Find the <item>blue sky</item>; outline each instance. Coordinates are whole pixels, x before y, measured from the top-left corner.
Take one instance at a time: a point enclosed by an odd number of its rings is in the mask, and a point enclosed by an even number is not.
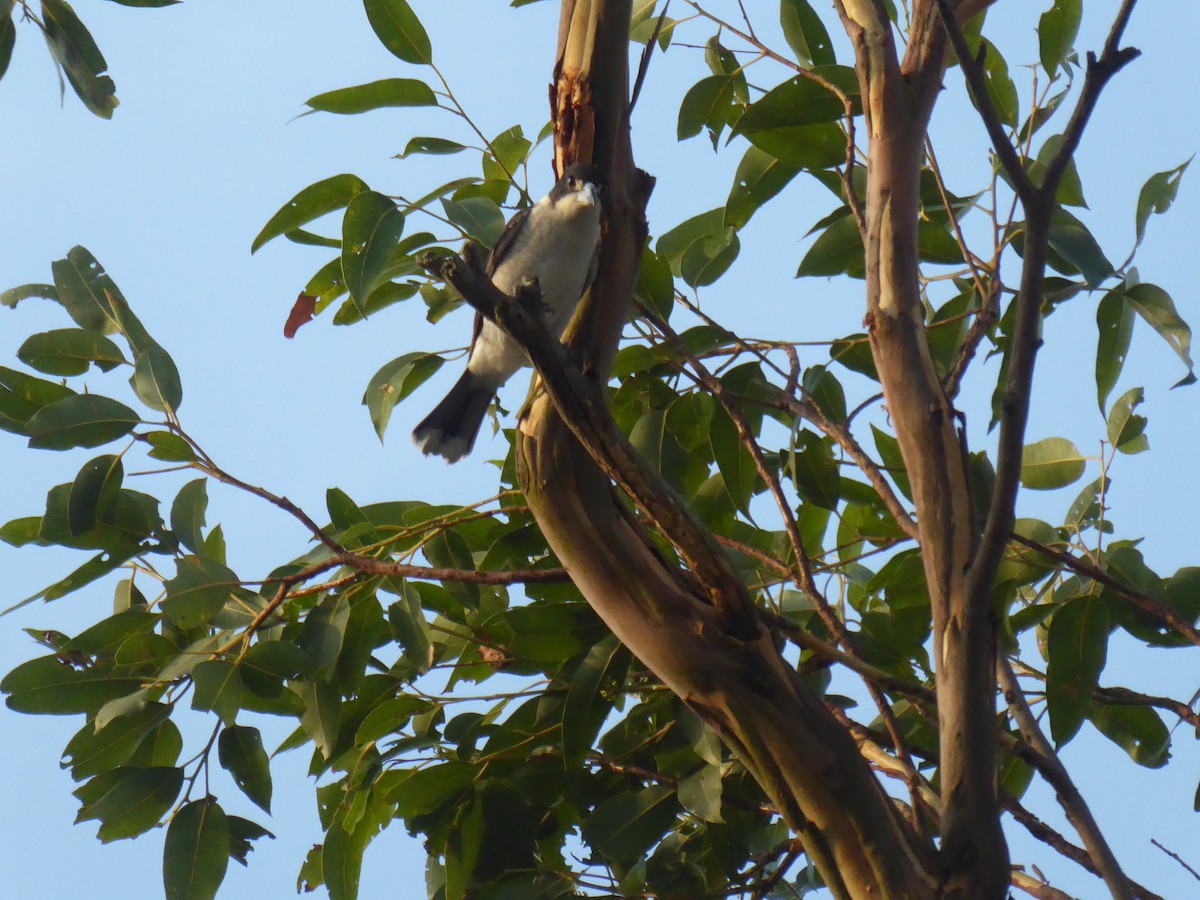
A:
[[[378,46],[359,3],[271,0],[235,5],[191,2],[159,11],[81,0],[75,5],[108,59],[122,101],[111,123],[94,118],[69,94],[60,108],[57,81],[40,36],[21,26],[12,67],[0,84],[0,288],[49,278],[49,264],[77,243],[87,246],[110,272],[152,333],[173,353],[184,379],[183,424],[228,471],[289,497],[321,519],[326,487],[339,486],[359,502],[399,497],[468,501],[494,492],[486,445],[454,469],[414,453],[406,434],[458,371],[454,365],[397,411],[382,447],[359,400],[370,375],[400,353],[465,344],[469,316],[461,312],[432,329],[418,304],[395,306],[366,325],[341,329],[319,320],[286,342],[281,330],[293,297],[326,255],[277,240],[251,258],[249,243],[270,215],[302,186],[339,172],[354,172],[383,193],[417,194],[459,172],[464,160],[391,159],[414,134],[464,135],[444,112],[402,109],[352,117],[318,114],[294,120],[307,98],[327,90],[391,76],[422,77]],[[72,782],[56,761],[79,719],[22,717],[0,708],[0,857],[11,897],[46,897],[85,892],[94,899],[158,896],[161,832],[101,847],[90,823],[73,828]],[[1200,147],[1200,126],[1191,110],[1197,7],[1146,3],[1136,12],[1126,40],[1146,53],[1110,86],[1085,139],[1079,162],[1091,210],[1084,215],[1111,258],[1123,259],[1133,239],[1133,205],[1144,177],[1176,166]],[[547,2],[512,11],[501,0],[414,1],[432,37],[435,57],[462,102],[490,135],[520,122],[530,136],[543,125],[558,6]],[[1146,558],[1165,575],[1197,560],[1192,525],[1198,490],[1189,470],[1200,433],[1196,388],[1167,391],[1183,372],[1172,353],[1142,326],[1118,390],[1144,385],[1152,453],[1118,461],[1112,502],[1122,536],[1146,536]],[[820,340],[854,331],[863,317],[861,282],[792,280],[808,226],[834,206],[824,189],[795,183],[750,224],[739,264],[702,298],[708,311],[753,334]],[[1166,771],[1140,771],[1103,738],[1080,739],[1064,755],[1131,873],[1167,897],[1190,896],[1195,882],[1148,842],[1153,835],[1191,861],[1199,830],[1191,805],[1200,755],[1183,729]],[[705,72],[698,52],[675,50],[656,60],[633,122],[636,158],[660,180],[648,214],[656,233],[723,201],[741,151],[713,154],[704,138],[675,143],[677,99]],[[1094,300],[1084,298],[1048,321],[1029,439],[1061,434],[1090,449],[1104,435],[1093,386]],[[231,865],[223,897],[288,896],[304,853],[320,836],[302,750],[276,762],[275,842],[259,842],[248,869]],[[208,521],[224,523],[234,569],[249,578],[304,550],[306,536],[287,516],[213,485]],[[1183,315],[1200,322],[1193,275],[1200,207],[1191,172],[1169,217],[1152,221],[1137,266],[1172,293]],[[90,452],[30,453],[12,436],[0,434],[0,521],[40,511],[47,487],[71,479]],[[959,194],[978,188],[986,176],[981,129],[953,71],[934,123],[939,157]],[[38,653],[22,626],[76,631],[103,615],[111,595],[103,586],[48,607],[33,606],[0,620],[0,670]],[[1115,640],[1104,681],[1186,697],[1200,686],[1197,651],[1121,653]],[[361,896],[423,897],[422,854],[397,824],[368,851]],[[29,595],[78,563],[70,554],[0,547],[1,607]],[[1017,63],[1037,56],[1030,32],[1042,4],[1009,0],[991,14],[1020,86]],[[28,304],[0,312],[0,365],[8,365],[25,335],[68,324],[57,306]],[[1083,897],[1100,896],[1100,883],[1027,843],[1014,843],[1014,859],[1034,861]],[[973,447],[989,446],[983,405],[995,367],[984,367],[964,394]],[[1081,46],[1099,47],[1115,1],[1088,3]],[[1028,510],[1051,519],[1075,496],[1070,492],[1026,499]],[[539,197],[550,184],[546,153],[530,168],[531,193]],[[161,478],[143,488],[168,498],[182,479]],[[234,812],[248,813],[229,784],[220,794]]]

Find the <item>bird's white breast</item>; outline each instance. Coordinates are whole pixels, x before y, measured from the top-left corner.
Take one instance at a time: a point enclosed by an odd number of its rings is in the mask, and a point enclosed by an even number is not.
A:
[[[554,204],[546,197],[534,207],[509,250],[492,274],[494,285],[511,296],[524,280],[534,278],[538,282],[543,302],[548,307],[547,326],[557,338],[565,329],[583,292],[600,235],[600,209],[598,205],[579,202],[573,198],[565,198]],[[529,365],[524,352],[491,323],[485,323],[474,348],[470,365],[472,371],[501,383],[522,366]]]

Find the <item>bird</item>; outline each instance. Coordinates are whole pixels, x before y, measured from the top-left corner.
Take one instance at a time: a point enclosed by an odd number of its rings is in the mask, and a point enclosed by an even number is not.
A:
[[[607,177],[594,165],[574,164],[565,169],[557,182],[543,199],[512,216],[489,255],[486,270],[496,288],[513,297],[521,286],[536,278],[544,309],[546,328],[560,339],[579,301],[594,280],[598,265],[602,213],[607,201]],[[446,395],[413,430],[413,442],[423,454],[441,456],[450,464],[470,453],[494,394],[520,368],[531,365],[523,349],[498,327],[476,312],[466,370]]]

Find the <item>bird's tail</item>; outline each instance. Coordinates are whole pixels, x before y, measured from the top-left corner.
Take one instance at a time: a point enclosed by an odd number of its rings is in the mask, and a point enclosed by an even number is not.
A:
[[[483,379],[469,371],[464,372],[446,396],[413,430],[413,442],[425,455],[439,455],[452,463],[467,455],[472,449],[495,389],[486,384]]]

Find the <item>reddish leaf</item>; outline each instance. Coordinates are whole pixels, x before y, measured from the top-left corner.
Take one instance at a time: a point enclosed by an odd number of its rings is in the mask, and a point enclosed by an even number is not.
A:
[[[293,338],[300,327],[314,318],[317,297],[300,292],[290,312],[284,327],[284,336],[289,339]]]

